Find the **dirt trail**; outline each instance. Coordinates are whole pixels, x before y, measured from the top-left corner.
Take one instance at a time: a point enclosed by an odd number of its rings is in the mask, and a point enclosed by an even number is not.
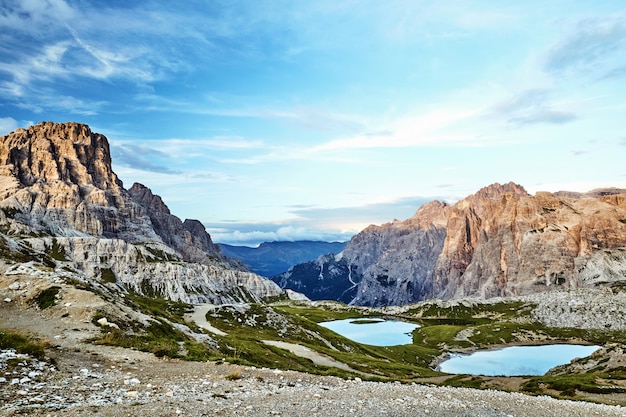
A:
[[[199,327],[219,336],[224,336],[228,334],[216,328],[209,323],[206,318],[207,313],[216,307],[212,304],[202,304],[194,306],[194,312],[185,318],[196,323]]]
[[[263,343],[283,349],[287,350],[296,355],[311,360],[315,365],[330,367],[334,367],[348,371],[358,373],[364,375],[371,375],[354,369],[346,364],[338,361],[328,356],[324,355],[312,350],[309,348],[301,345],[279,341],[263,340]]]

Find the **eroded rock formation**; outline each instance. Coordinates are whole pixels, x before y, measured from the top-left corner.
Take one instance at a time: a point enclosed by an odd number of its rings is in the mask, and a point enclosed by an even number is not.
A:
[[[437,201],[423,205],[411,219],[366,228],[350,241],[343,253],[346,270],[352,271],[351,279],[358,282],[358,290],[352,304],[377,306],[405,304],[431,298],[447,299],[467,296],[490,297],[519,295],[561,289],[622,285],[626,284],[626,190],[612,189],[595,190],[588,193],[541,193],[531,196],[520,185],[509,183],[488,186],[451,206]],[[298,280],[298,276],[283,276],[283,286],[289,287],[288,280]]]
[[[136,183],[127,191],[111,168],[111,159],[108,141],[103,135],[91,132],[88,126],[76,123],[58,123],[44,122],[26,129],[21,129],[0,138],[0,224],[5,237],[6,246],[43,252],[55,247],[57,260],[67,261],[90,276],[101,276],[106,270],[108,280],[139,293],[149,292],[175,300],[194,302],[234,302],[279,295],[283,292],[272,282],[244,270],[238,263],[223,256],[200,222],[196,220],[182,220],[171,214],[164,202],[147,187]]]

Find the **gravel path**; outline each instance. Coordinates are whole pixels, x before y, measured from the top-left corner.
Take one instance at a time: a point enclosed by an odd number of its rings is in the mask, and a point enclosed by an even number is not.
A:
[[[346,364],[338,361],[332,358],[314,351],[304,346],[287,342],[267,340],[261,341],[266,344],[284,349],[296,355],[311,360],[315,365],[330,367],[334,367],[348,371],[363,374],[365,374],[350,367]]]
[[[199,327],[217,335],[224,336],[227,334],[213,326],[207,321],[206,316],[207,313],[215,308],[215,305],[211,304],[202,304],[194,306],[194,311],[189,317],[192,321],[196,323]]]

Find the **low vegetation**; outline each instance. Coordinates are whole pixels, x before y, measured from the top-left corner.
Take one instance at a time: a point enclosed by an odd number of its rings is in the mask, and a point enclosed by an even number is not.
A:
[[[317,324],[324,321],[353,318],[365,323],[381,317],[376,311],[330,303],[315,306],[282,301],[270,305],[253,303],[233,306],[219,306],[207,314],[207,321],[227,335],[207,334],[209,342],[203,344],[190,336],[189,332],[201,333],[206,332],[185,320],[185,314],[192,311],[191,305],[129,293],[125,300],[131,307],[155,318],[148,326],[132,323],[116,322],[119,328],[104,327],[96,343],[124,346],[152,352],[156,355],[189,360],[214,360],[254,366],[297,370],[347,378],[359,376],[364,379],[435,383],[458,387],[511,389],[510,384],[501,382],[505,378],[444,374],[433,369],[445,352],[459,352],[515,344],[586,342],[602,345],[609,343],[626,345],[626,335],[620,331],[546,327],[534,321],[531,314],[535,305],[519,302],[509,302],[442,307],[435,304],[426,304],[407,311],[395,318],[412,321],[422,326],[413,332],[413,344],[383,347],[358,344]],[[518,378],[517,389],[532,394],[546,394],[564,398],[596,398],[592,396],[625,392],[626,370],[607,367],[609,358],[593,358],[599,364],[582,373],[565,370],[559,375]],[[345,364],[355,371],[314,365],[311,361],[283,349],[265,344],[263,340],[280,341],[302,345]],[[187,332],[181,330],[181,326],[186,326]]]
[[[61,289],[61,287],[57,286],[52,286],[40,292],[35,299],[35,301],[38,307],[43,310],[56,305],[57,301],[57,296]]]
[[[44,359],[45,355],[45,349],[47,345],[41,342],[35,341],[19,333],[0,329],[0,349],[12,349],[21,354],[27,354],[38,359]]]

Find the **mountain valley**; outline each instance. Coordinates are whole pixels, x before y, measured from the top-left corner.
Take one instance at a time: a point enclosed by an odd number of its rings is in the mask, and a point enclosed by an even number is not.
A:
[[[225,244],[218,244],[223,255],[240,260],[244,265],[252,271],[264,277],[272,277],[280,274],[286,271],[292,266],[316,259],[320,256],[330,254],[335,254],[341,252],[347,243],[341,242],[301,241],[288,242],[290,241],[278,241],[276,242],[263,242],[257,247],[238,246]]]
[[[452,205],[437,201],[423,205],[411,219],[366,228],[335,254],[326,254],[270,279],[256,274],[214,243],[199,220],[180,220],[150,188],[137,183],[126,189],[112,170],[108,139],[82,124],[46,122],[0,137],[0,415],[48,414],[57,416],[200,415],[364,415],[433,416],[574,415],[623,416],[626,403],[626,191],[609,189],[585,193],[539,193],[532,197],[516,183],[491,185]],[[506,346],[548,343],[594,344],[602,347],[595,354],[552,369],[546,375],[510,377],[445,374],[436,366],[451,355]],[[392,318],[418,324],[410,344],[393,346],[362,345],[320,326],[320,322],[349,318],[367,320]]]

